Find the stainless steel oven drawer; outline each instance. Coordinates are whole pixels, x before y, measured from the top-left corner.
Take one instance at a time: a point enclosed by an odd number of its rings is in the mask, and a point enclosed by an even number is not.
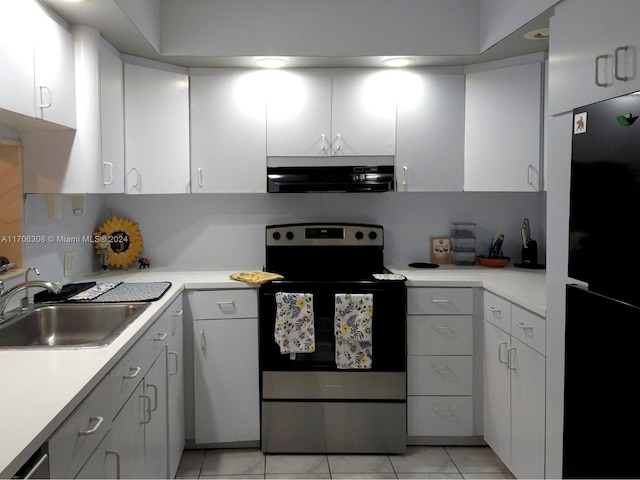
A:
[[[262,376],[262,399],[300,399],[323,400],[327,399],[374,400],[380,399],[389,400],[406,400],[406,373],[402,372],[331,371],[303,371],[297,372],[263,371]]]

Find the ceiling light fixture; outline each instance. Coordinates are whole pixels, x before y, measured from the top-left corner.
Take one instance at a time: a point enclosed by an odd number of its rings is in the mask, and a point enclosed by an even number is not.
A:
[[[528,32],[524,34],[524,38],[530,40],[545,40],[549,39],[550,35],[549,28],[542,28],[534,30]]]
[[[392,67],[402,67],[410,65],[416,62],[416,59],[412,57],[390,57],[383,60],[382,63],[387,66]]]
[[[285,59],[277,57],[266,57],[255,60],[255,64],[261,67],[266,68],[280,68],[286,65],[288,63]]]

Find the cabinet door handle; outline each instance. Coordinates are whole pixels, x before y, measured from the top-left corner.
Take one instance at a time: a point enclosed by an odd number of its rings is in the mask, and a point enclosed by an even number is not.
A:
[[[206,339],[204,331],[204,329],[201,329],[200,336],[201,334],[201,350],[203,354],[206,354]]]
[[[99,429],[102,424],[104,420],[104,418],[100,416],[96,416],[98,417],[90,417],[90,422],[96,421],[95,425],[87,430],[81,431],[78,432],[78,435],[90,435],[94,433]]]
[[[147,403],[147,407],[145,408],[143,404],[143,411],[146,413],[144,417],[141,421],[141,424],[148,424],[151,420],[151,399],[149,395],[145,394],[141,394],[140,397],[143,402],[143,403]]]
[[[627,46],[622,46],[615,49],[614,54],[614,79],[621,81],[627,81],[629,76],[624,76],[620,75],[619,68],[619,52],[627,52],[629,47]],[[626,54],[625,57],[626,60]]]
[[[125,374],[124,377],[125,378],[131,379],[136,377],[140,372],[141,371],[141,367],[130,367],[129,374]]]
[[[535,168],[531,165],[528,165],[527,168],[527,182],[534,190],[538,190],[536,186],[531,179],[531,171],[536,172]]]
[[[150,407],[150,412],[156,411],[158,406],[158,388],[156,385],[148,383],[146,386],[154,390],[154,396],[153,407]]]
[[[504,350],[505,354],[509,354],[507,349],[508,343],[506,342],[500,342],[498,345],[498,362],[506,365],[508,360],[508,356],[507,356],[507,360],[503,360],[502,353]],[[505,346],[505,349],[501,348]]]
[[[405,186],[408,184],[408,168],[407,166],[403,166],[403,178],[402,185]]]
[[[507,367],[511,370],[515,370],[517,369],[517,365],[515,365],[514,355],[516,355],[517,355],[516,347],[509,347],[507,351]],[[514,354],[513,356],[512,353]]]
[[[322,151],[325,152],[326,152],[327,148],[326,139],[326,135],[324,134],[322,134]]]
[[[606,87],[609,85],[605,82],[600,82],[599,77],[599,68],[600,60],[605,60],[609,57],[608,56],[607,54],[603,54],[595,57],[595,82],[596,86],[601,87]]]
[[[116,458],[116,477],[117,479],[121,479],[121,458],[119,452],[115,450],[107,450],[104,452],[108,455],[114,455]]]
[[[103,184],[104,186],[113,184],[114,179],[113,178],[113,163],[104,161],[106,162],[103,162]],[[108,168],[109,174],[109,179],[107,182],[105,172],[105,167],[110,167]]]
[[[168,334],[164,332],[160,332],[162,333],[158,333],[154,339],[154,341],[161,341],[165,339],[166,339]]]
[[[174,371],[170,371],[169,370],[168,375],[172,376],[177,374],[179,369],[179,360],[178,353],[173,351],[169,351],[168,354],[171,358],[172,355],[175,360],[175,367]]]
[[[40,98],[41,102],[39,105],[40,108],[50,108],[52,105],[52,94],[51,89],[49,86],[45,85],[41,85],[39,88],[40,92]],[[48,102],[43,102],[43,92],[47,92],[48,96]]]
[[[202,168],[198,168],[197,171],[198,187],[201,188],[203,187],[203,175]]]
[[[336,152],[340,151],[341,149],[341,134],[337,134],[336,140],[337,142]]]
[[[137,189],[135,190],[141,191],[141,174],[138,168],[136,167],[132,167],[131,170],[136,173],[136,183],[130,188],[133,189]]]

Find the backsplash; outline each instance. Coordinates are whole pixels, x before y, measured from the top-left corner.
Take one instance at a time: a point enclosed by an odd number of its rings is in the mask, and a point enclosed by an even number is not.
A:
[[[477,224],[477,253],[482,254],[498,234],[504,233],[503,251],[515,263],[520,261],[521,236],[520,231],[523,218],[529,218],[532,228],[532,237],[538,241],[540,263],[545,261],[546,193],[429,192],[425,193],[389,193],[380,194],[225,194],[159,195],[87,195],[84,217],[73,217],[69,198],[64,198],[62,220],[48,219],[46,195],[27,195],[25,205],[25,234],[52,238],[53,242],[25,244],[24,252],[25,264],[37,266],[45,278],[67,283],[100,269],[93,245],[82,241],[83,236],[91,235],[112,214],[138,223],[144,244],[143,256],[150,258],[152,267],[221,268],[261,268],[264,262],[264,227],[268,224],[308,222],[349,222],[382,224],[385,228],[385,264],[390,265],[405,265],[410,262],[430,261],[428,245],[430,236],[449,236],[451,222],[472,221]],[[64,252],[76,251],[76,274],[68,278],[63,276]]]

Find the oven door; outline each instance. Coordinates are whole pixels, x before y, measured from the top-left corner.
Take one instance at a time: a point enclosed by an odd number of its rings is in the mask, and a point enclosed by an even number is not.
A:
[[[332,282],[297,282],[277,281],[260,286],[260,367],[262,372],[273,371],[300,372],[312,371],[339,372],[349,371],[370,372],[406,372],[406,289],[404,282],[392,281]],[[335,311],[335,294],[354,294],[369,293],[373,295],[372,333],[372,360],[370,369],[339,370],[336,365],[335,352],[334,319]],[[299,353],[295,355],[282,354],[274,338],[276,310],[275,296],[276,292],[301,293],[313,294],[315,342],[315,353]]]

